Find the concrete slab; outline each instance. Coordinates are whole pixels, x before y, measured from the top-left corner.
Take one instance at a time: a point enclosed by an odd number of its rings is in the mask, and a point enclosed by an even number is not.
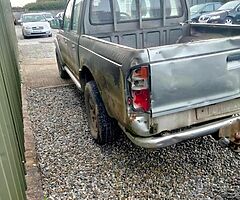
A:
[[[21,66],[23,76],[23,82],[26,87],[36,88],[47,87],[56,87],[64,85],[69,85],[74,83],[69,79],[70,80],[64,80],[59,77],[56,61],[55,59],[49,58],[43,58],[41,59],[27,59],[22,61]]]

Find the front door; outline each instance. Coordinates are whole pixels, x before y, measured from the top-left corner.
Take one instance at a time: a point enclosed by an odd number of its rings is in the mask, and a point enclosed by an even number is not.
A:
[[[72,18],[72,23],[70,29],[69,35],[68,50],[69,51],[71,56],[70,55],[71,60],[69,61],[71,66],[71,69],[74,74],[76,78],[79,78],[79,48],[78,44],[79,36],[81,32],[81,16],[82,10],[83,0],[76,0],[73,7]]]
[[[69,66],[71,60],[69,50],[68,48],[69,38],[71,23],[72,10],[73,6],[74,0],[70,0],[68,3],[67,7],[64,14],[63,23],[63,28],[64,29],[60,30],[59,35],[57,39],[58,39],[59,45],[62,55],[64,63],[68,66]]]

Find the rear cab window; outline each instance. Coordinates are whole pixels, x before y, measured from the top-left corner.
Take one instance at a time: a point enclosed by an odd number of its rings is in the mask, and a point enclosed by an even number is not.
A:
[[[114,21],[114,10],[115,14],[116,20],[119,23],[123,22],[136,21],[140,20],[140,15],[142,20],[146,20],[159,19],[163,18],[163,1],[161,0],[110,0],[91,0],[90,11],[90,23],[94,25],[95,24],[112,24]],[[167,0],[165,6],[165,12],[166,18],[170,18],[179,17],[183,15],[183,10],[182,5],[180,0]],[[138,9],[141,7],[141,10]],[[114,5],[114,9],[113,8]]]

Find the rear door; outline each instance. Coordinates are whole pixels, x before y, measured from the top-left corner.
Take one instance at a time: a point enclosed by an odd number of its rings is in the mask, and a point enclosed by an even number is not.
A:
[[[78,44],[79,40],[79,36],[81,33],[82,29],[82,25],[81,20],[82,22],[82,17],[81,12],[82,14],[83,1],[85,0],[75,0],[73,8],[72,17],[72,23],[70,29],[69,36],[68,34],[69,39],[68,44],[68,50],[70,54],[71,60],[70,58],[69,64],[71,67],[71,69],[74,74],[78,79],[79,76],[79,60],[78,56],[79,48]]]

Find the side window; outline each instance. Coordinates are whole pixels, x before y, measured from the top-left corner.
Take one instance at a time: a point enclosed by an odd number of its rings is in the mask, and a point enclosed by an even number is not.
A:
[[[222,4],[220,3],[216,3],[215,6],[215,10],[216,10],[222,6]]]
[[[65,31],[69,31],[71,23],[71,21],[72,9],[74,0],[70,0],[66,9],[64,16],[64,29]]]
[[[90,13],[91,17],[90,19],[92,24],[109,24],[113,23],[113,16],[111,7],[110,0],[92,0],[91,3]]]
[[[78,26],[79,22],[79,16],[82,10],[83,0],[76,0],[75,2],[73,13],[72,29],[73,31],[77,31]]]
[[[203,12],[212,12],[214,9],[213,4],[211,4],[206,6],[205,6],[202,11]]]

